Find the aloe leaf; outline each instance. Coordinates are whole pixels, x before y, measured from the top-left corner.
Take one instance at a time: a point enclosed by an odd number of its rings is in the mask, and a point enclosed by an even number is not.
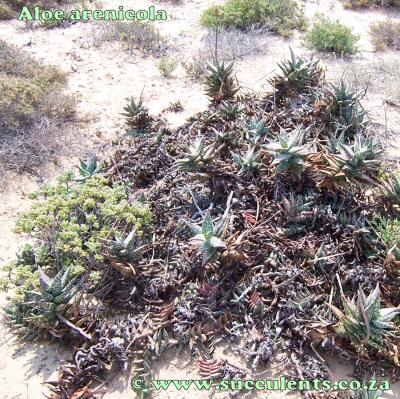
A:
[[[210,213],[211,212],[207,211],[206,216],[203,222],[202,228],[202,232],[204,236],[208,239],[213,235],[214,231],[214,229]]]
[[[227,247],[226,245],[220,238],[216,237],[211,237],[209,240],[209,244],[211,248],[220,249],[227,249]]]
[[[373,320],[377,318],[379,314],[380,306],[381,302],[380,295],[379,283],[370,295],[368,296],[366,304],[366,311],[370,319]]]
[[[46,293],[49,289],[52,283],[51,279],[45,274],[41,267],[38,267],[39,279],[40,286],[42,291]]]
[[[383,309],[380,309],[379,312],[379,321],[385,322],[393,320],[394,318],[395,317],[400,314],[400,308],[387,308]]]

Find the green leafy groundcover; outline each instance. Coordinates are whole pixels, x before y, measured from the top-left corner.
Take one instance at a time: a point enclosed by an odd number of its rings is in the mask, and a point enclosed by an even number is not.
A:
[[[97,175],[85,180],[83,184],[75,181],[71,173],[60,178],[56,186],[47,186],[31,196],[37,200],[28,213],[23,214],[17,224],[17,231],[28,234],[34,239],[35,245],[26,245],[17,263],[8,266],[9,272],[15,276],[17,285],[13,308],[9,310],[11,316],[33,336],[39,334],[41,330],[56,329],[60,321],[55,317],[57,312],[62,309],[65,314],[71,310],[67,303],[77,294],[77,282],[87,277],[86,290],[102,279],[103,270],[102,264],[110,251],[118,250],[123,236],[131,233],[131,241],[142,238],[151,222],[151,212],[148,206],[138,202],[129,203],[124,184],[110,185],[106,178]],[[67,288],[63,296],[55,300],[45,283],[47,273],[58,280],[65,273],[60,284]],[[46,308],[44,318],[39,312]],[[39,300],[40,306],[34,303]]]
[[[369,126],[357,96],[344,83],[335,88],[325,82],[322,69],[316,61],[299,58],[293,55],[279,64],[280,72],[270,79],[273,91],[260,96],[238,92],[232,66],[215,65],[209,68],[205,87],[211,102],[207,110],[191,118],[185,125],[171,132],[143,106],[131,106],[126,114],[128,130],[140,127],[141,134],[119,140],[110,159],[99,166],[95,160],[80,163],[80,177],[64,176],[55,187],[46,187],[38,196],[36,205],[18,222],[18,228],[32,237],[15,264],[9,266],[10,280],[18,290],[8,309],[11,325],[32,339],[51,335],[75,350],[71,359],[60,367],[58,380],[50,384],[52,399],[95,396],[96,384],[107,378],[107,373],[125,367],[133,378],[145,380],[142,389],[135,389],[139,397],[151,396],[152,361],[162,356],[168,348],[188,349],[198,362],[202,379],[252,379],[280,353],[287,355],[286,378],[309,380],[329,378],[328,369],[321,355],[349,356],[357,364],[353,377],[365,381],[379,375],[392,381],[399,377],[400,311],[399,239],[400,191],[398,175],[383,158],[378,126]],[[236,366],[214,352],[216,346],[221,340],[244,357],[243,363]],[[336,397],[334,393],[320,392],[319,397]]]

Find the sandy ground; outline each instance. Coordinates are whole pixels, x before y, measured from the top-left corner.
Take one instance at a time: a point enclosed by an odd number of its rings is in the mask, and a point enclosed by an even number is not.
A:
[[[58,65],[70,74],[69,91],[78,97],[78,115],[80,132],[77,140],[83,143],[79,152],[86,154],[102,150],[104,144],[122,132],[124,122],[121,113],[128,97],[138,97],[144,87],[144,97],[152,113],[158,114],[172,102],[179,100],[184,106],[183,113],[163,113],[172,127],[180,125],[191,115],[206,108],[207,101],[201,84],[189,80],[181,66],[173,73],[172,79],[163,78],[157,68],[157,61],[154,57],[128,53],[110,43],[94,47],[94,26],[90,23],[79,23],[69,27],[50,30],[24,30],[22,23],[16,21],[0,22],[0,37],[23,48],[34,56],[46,63]],[[5,399],[42,398],[43,382],[55,379],[60,359],[67,359],[71,354],[56,345],[30,344],[18,345],[12,335],[3,327],[0,337],[0,397]],[[373,62],[388,55],[374,52],[368,32],[370,22],[390,16],[400,20],[400,14],[379,9],[359,11],[344,10],[339,0],[304,1],[306,15],[311,18],[317,12],[323,12],[341,19],[361,35],[359,53],[350,59],[341,59],[326,55],[318,55],[326,66],[328,78],[336,81],[349,67]],[[276,69],[276,62],[289,55],[289,45],[299,54],[313,54],[301,46],[302,38],[298,32],[290,41],[265,33],[252,36],[253,51],[236,61],[237,76],[243,88],[260,92],[268,87],[266,80]],[[170,55],[180,59],[188,58],[203,46],[201,39],[207,32],[198,23],[201,12],[210,4],[211,0],[193,0],[175,6],[164,3],[156,5],[167,9],[171,20],[156,23],[161,32],[169,37],[171,44]],[[8,188],[0,192],[0,264],[9,261],[17,251],[22,239],[14,235],[13,227],[18,214],[29,207],[28,194],[42,182],[32,176],[15,176]],[[370,92],[364,100],[364,105],[373,121],[386,126],[388,130],[394,132],[393,147],[389,149],[390,157],[400,158],[399,139],[395,136],[400,130],[400,106],[387,104],[388,94],[371,86]],[[156,362],[155,367],[160,378],[199,378],[196,363],[191,363],[188,354],[171,353],[162,361]],[[108,399],[134,398],[129,386],[129,375],[122,374],[110,382],[110,387],[104,397]],[[50,180],[64,169],[75,163],[76,159],[66,158],[61,160],[60,166],[51,165],[41,171],[44,178]],[[332,358],[329,363],[336,378],[349,378],[349,366]],[[204,392],[185,393],[169,391],[158,395],[163,398],[203,398],[209,396]],[[124,1],[125,8],[141,8],[151,3],[142,1]],[[117,8],[122,2],[106,0],[101,3],[102,8]],[[221,358],[233,358],[227,347]],[[5,304],[7,297],[3,292],[0,296],[0,304]],[[400,52],[388,54],[400,60]],[[271,396],[268,392],[268,397],[286,396],[285,392]],[[243,359],[230,359],[234,362],[244,363]],[[400,388],[396,386],[395,391],[399,397]]]

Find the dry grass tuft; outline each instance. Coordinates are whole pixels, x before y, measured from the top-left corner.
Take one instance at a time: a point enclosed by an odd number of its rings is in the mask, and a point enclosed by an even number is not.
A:
[[[217,52],[215,52],[215,31],[209,31],[203,38],[201,46],[195,54],[181,62],[188,77],[194,80],[202,79],[206,75],[207,64],[217,57],[220,62],[231,62],[251,54],[261,53],[265,49],[259,42],[259,38],[260,30],[251,30],[244,32],[238,29],[231,28],[222,30],[218,33],[217,41],[218,39]]]
[[[400,50],[400,22],[393,19],[388,18],[388,19],[372,23],[370,27],[371,40],[377,50],[384,50],[389,49]]]
[[[126,46],[128,51],[132,53],[134,49],[142,53],[149,53],[154,55],[164,54],[168,46],[168,42],[166,38],[160,34],[154,24],[135,20],[130,22],[120,21],[107,21],[104,23],[101,22],[93,24],[93,44],[96,46],[100,46],[104,43],[111,42],[119,42]]]
[[[370,93],[380,93],[389,100],[398,101],[400,100],[400,59],[395,56],[389,55],[377,60],[364,63],[353,63],[344,70],[343,77],[349,85],[351,87],[355,90],[360,91],[367,87]]]

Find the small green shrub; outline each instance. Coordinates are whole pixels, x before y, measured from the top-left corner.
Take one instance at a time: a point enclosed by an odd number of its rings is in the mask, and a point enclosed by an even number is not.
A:
[[[165,56],[161,57],[157,65],[157,66],[159,70],[163,76],[168,78],[171,77],[171,76],[173,72],[176,68],[178,64],[178,62],[175,58],[167,57],[169,56]]]
[[[399,22],[389,18],[383,21],[379,21],[375,22],[370,25],[370,29],[371,39],[374,46],[377,50],[384,50],[389,48],[396,50],[400,50],[400,22]]]
[[[357,53],[357,48],[356,44],[359,39],[359,35],[354,34],[351,29],[337,20],[332,20],[325,16],[319,14],[310,31],[305,35],[305,44],[308,48],[323,51],[334,52],[343,55]]]
[[[134,20],[136,21],[124,22],[117,22],[116,25],[120,35],[120,39],[127,42],[130,48],[136,48],[141,51],[152,52],[159,52],[164,50],[167,45],[167,41],[159,32],[153,24]]]
[[[228,28],[234,28],[246,30],[254,26],[264,27],[272,31],[285,36],[289,36],[292,29],[305,29],[307,22],[296,1],[292,0],[227,0],[223,5],[214,5],[204,11],[201,17],[201,22],[203,26],[213,28],[217,27]]]
[[[349,9],[353,8],[374,7],[372,6],[393,7],[400,7],[400,0],[347,0],[344,5],[345,8],[349,8]]]

